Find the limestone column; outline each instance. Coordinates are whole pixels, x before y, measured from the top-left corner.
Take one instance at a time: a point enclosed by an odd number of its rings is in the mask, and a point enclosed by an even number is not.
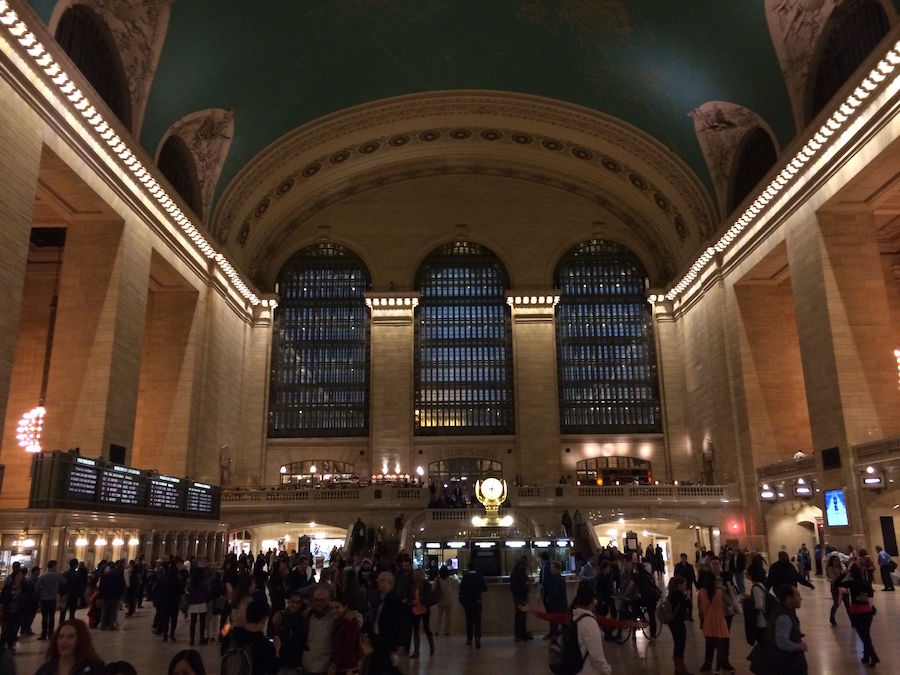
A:
[[[653,306],[654,333],[656,345],[661,410],[665,447],[665,467],[653,467],[654,478],[662,478],[660,469],[664,468],[664,476],[667,481],[680,480],[692,480],[700,469],[699,459],[690,452],[690,429],[688,412],[686,406],[686,375],[683,363],[684,355],[682,333],[675,320],[673,303],[662,299],[661,294]]]
[[[253,316],[247,339],[243,370],[241,398],[242,427],[243,431],[241,447],[231,454],[231,484],[264,484],[277,482],[277,466],[270,477],[266,472],[266,448],[269,388],[269,375],[271,358],[274,304],[266,300],[266,307],[261,304],[253,308]]]
[[[558,292],[551,288],[538,291],[508,291],[508,299],[512,313],[512,332],[517,448],[515,467],[503,466],[507,479],[511,484],[517,475],[527,484],[540,484],[555,483],[562,470],[560,464],[560,451],[561,443],[559,409],[555,316],[554,308],[559,299]]]
[[[27,506],[28,484],[24,479],[29,475],[31,458],[18,445],[16,438],[17,423],[23,414],[38,404],[37,398],[30,395],[27,401],[11,400],[10,385],[15,357],[30,237],[41,156],[41,140],[37,120],[31,120],[28,111],[20,98],[0,75],[0,158],[3,168],[3,177],[0,181],[0,294],[0,422],[3,426],[0,461],[6,467],[1,506],[22,507]]]
[[[894,354],[896,348],[873,216],[867,212],[819,212],[818,223],[806,223],[789,230],[788,255],[796,308],[797,324],[814,451],[818,456],[824,449],[838,447],[842,468],[822,472],[821,490],[844,487],[850,521],[850,528],[826,528],[826,538],[830,544],[853,543],[858,546],[870,543],[867,520],[861,504],[859,480],[853,467],[852,446],[897,435],[900,429],[897,363]]]
[[[371,396],[369,432],[370,445],[367,459],[355,468],[362,475],[380,472],[383,462],[393,469],[395,464],[400,463],[401,473],[412,473],[416,464],[414,454],[414,315],[419,293],[390,294],[366,293],[366,304],[371,309],[370,356],[370,388]]]
[[[58,307],[46,402],[47,414],[45,421],[46,447],[65,449],[76,445],[88,457],[108,456],[110,444],[116,444],[131,450],[139,386],[141,357],[149,276],[150,250],[135,230],[143,224],[132,227],[121,222],[79,222],[68,227],[61,275]]]

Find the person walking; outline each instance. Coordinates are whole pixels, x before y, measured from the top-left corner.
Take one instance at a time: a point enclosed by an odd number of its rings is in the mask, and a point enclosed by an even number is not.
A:
[[[373,650],[369,664],[368,675],[395,675],[402,672],[397,668],[402,637],[400,626],[405,610],[393,592],[395,580],[393,575],[387,571],[382,571],[378,576],[376,581],[379,592],[379,596],[369,612],[365,625]]]
[[[796,613],[803,602],[798,588],[788,585],[782,585],[776,589],[776,596],[779,601],[778,606],[769,622],[767,642],[774,645],[778,652],[778,667],[774,670],[775,675],[808,675],[808,667],[805,654],[808,650],[808,645],[802,640],[803,634],[800,629],[800,623]]]
[[[69,619],[74,619],[75,615],[75,611],[79,608],[79,604],[83,597],[86,586],[78,569],[78,559],[72,558],[69,562],[67,570],[63,574],[62,594],[65,599],[60,601],[59,612],[60,610],[59,623],[61,624],[65,621],[67,612]]]
[[[571,538],[572,534],[572,527],[573,523],[572,518],[567,509],[563,513],[561,519],[561,523],[563,527],[565,534],[566,538]]]
[[[420,626],[422,627],[429,645],[429,654],[433,656],[435,652],[435,648],[433,636],[430,626],[430,608],[434,603],[432,585],[428,582],[422,569],[417,569],[413,571],[414,588],[414,597],[412,605],[412,621],[414,650],[409,658],[418,658],[420,654]]]
[[[840,604],[843,603],[850,618],[850,609],[849,594],[846,588],[841,587],[840,582],[844,579],[845,571],[838,555],[828,556],[825,572],[826,579],[829,581],[833,603],[830,613],[830,625],[837,626],[836,613]]]
[[[39,640],[46,640],[52,636],[55,629],[55,620],[59,591],[65,580],[62,574],[57,570],[57,560],[50,560],[47,565],[47,569],[38,579],[35,585],[35,594],[39,602],[42,619],[42,626]]]
[[[474,640],[476,649],[481,649],[482,594],[488,591],[484,578],[477,572],[475,560],[468,563],[468,572],[464,575],[459,588],[459,600],[464,610],[466,621],[466,645],[471,646]]]
[[[873,667],[880,662],[872,642],[871,633],[871,627],[875,612],[870,600],[874,594],[871,581],[865,578],[862,568],[858,564],[854,564],[850,568],[845,579],[839,582],[840,586],[849,589],[851,623],[859,636],[863,646],[863,654],[861,662]]]
[[[443,624],[444,635],[449,636],[453,609],[458,593],[459,582],[446,566],[441,566],[433,586],[433,593],[437,600],[435,607],[435,623],[434,636],[439,635]]]

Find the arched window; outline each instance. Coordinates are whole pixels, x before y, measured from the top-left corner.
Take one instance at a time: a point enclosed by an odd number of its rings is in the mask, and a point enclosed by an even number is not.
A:
[[[561,291],[556,320],[561,431],[565,433],[656,433],[661,431],[660,410],[651,309],[645,297],[645,270],[635,255],[619,244],[608,241],[593,241],[576,246],[563,258],[555,274],[555,285]]]
[[[370,288],[369,277],[361,261],[347,249],[333,244],[319,244],[300,251],[289,260],[279,274],[277,289],[281,299],[275,313],[272,347],[269,428],[269,437],[359,436],[368,434],[369,410],[369,321],[363,293]]]
[[[160,170],[173,187],[189,206],[199,217],[203,217],[199,182],[193,156],[186,142],[180,137],[176,135],[170,135],[166,140],[159,153],[158,164]]]
[[[477,244],[458,242],[443,247],[430,255],[419,270],[416,284],[420,291],[415,349],[416,389],[415,433],[419,435],[514,434],[514,416],[510,314],[505,297],[508,281],[504,269],[494,254]]]
[[[868,56],[889,30],[889,22],[884,10],[878,0],[848,0],[834,11],[831,21],[832,30],[829,34],[819,62],[812,98],[812,108],[808,119],[810,120],[822,110],[852,74]]]
[[[751,192],[767,173],[775,164],[777,157],[775,146],[770,136],[764,129],[757,127],[746,135],[742,148],[739,153],[733,175],[733,185],[729,205],[729,211],[733,211]]]
[[[604,486],[643,484],[648,485],[652,483],[651,462],[637,458],[617,456],[597,457],[579,461],[576,465],[576,474],[578,482],[582,485],[595,485]]]
[[[111,110],[127,128],[131,129],[131,103],[127,80],[118,51],[108,28],[92,10],[82,5],[73,5],[62,14],[57,27],[55,39]]]

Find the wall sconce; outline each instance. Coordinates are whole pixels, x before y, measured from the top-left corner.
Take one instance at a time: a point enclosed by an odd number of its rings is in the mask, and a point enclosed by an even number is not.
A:
[[[124,540],[119,536],[117,536],[113,539],[112,544],[114,546],[120,546],[124,545]]]
[[[79,532],[78,536],[75,541],[75,547],[83,547],[87,546],[88,542],[87,538],[82,534],[84,533]]]
[[[860,474],[860,482],[862,488],[869,489],[883,489],[886,484],[884,473],[875,469],[873,466],[868,466],[865,470],[865,472]]]
[[[763,484],[760,489],[759,496],[762,501],[773,502],[777,501],[777,496],[774,490],[767,484]]]
[[[97,547],[106,547],[107,545],[107,540],[101,535],[100,536],[99,535],[93,544]]]
[[[137,537],[133,536],[128,540],[128,545],[131,546],[137,546],[139,545],[139,541]]]
[[[813,495],[813,491],[811,485],[802,478],[799,478],[793,488],[793,495],[802,499],[810,499]]]

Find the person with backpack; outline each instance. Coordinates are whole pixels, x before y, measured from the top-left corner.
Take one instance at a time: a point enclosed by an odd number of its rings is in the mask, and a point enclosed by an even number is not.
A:
[[[784,584],[776,588],[778,604],[767,623],[767,635],[753,649],[748,657],[751,672],[757,675],[808,675],[809,671],[805,655],[809,648],[804,641],[796,611],[801,605],[802,599],[797,587],[788,584]]]
[[[687,599],[688,582],[684,577],[676,576],[671,578],[668,584],[668,595],[666,599],[660,606],[658,619],[667,624],[672,635],[674,644],[673,651],[673,660],[675,668],[675,675],[692,675],[686,668],[684,656],[687,634],[685,622],[689,606]],[[666,617],[665,607],[670,614]]]
[[[254,600],[247,605],[245,615],[245,625],[234,627],[229,633],[222,645],[221,675],[275,675],[281,666],[277,653],[281,646],[278,637],[274,638],[274,643],[269,641],[265,634],[270,609],[266,602]]]
[[[765,589],[765,574],[759,566],[750,568],[747,572],[748,576],[752,583],[750,597],[744,599],[744,609],[745,631],[749,645],[766,641],[767,623],[774,610],[777,600]]]
[[[584,675],[611,675],[612,669],[605,657],[600,629],[593,611],[596,601],[593,589],[589,584],[581,584],[576,593],[572,607],[572,620],[564,634],[563,657],[562,667],[554,670],[555,675],[570,675],[578,672]]]

